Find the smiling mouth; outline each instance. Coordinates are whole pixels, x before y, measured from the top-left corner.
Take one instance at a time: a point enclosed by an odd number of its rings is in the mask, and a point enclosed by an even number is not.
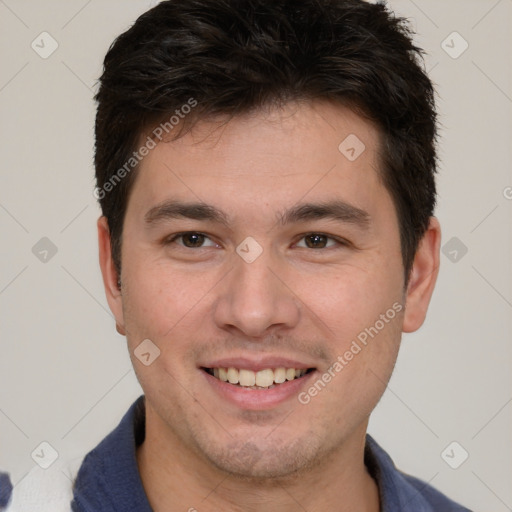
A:
[[[272,368],[264,369],[255,372],[251,370],[232,368],[204,368],[203,366],[202,370],[214,377],[222,381],[232,385],[249,389],[260,390],[273,388],[288,381],[296,380],[301,378],[315,370],[314,368],[305,369],[289,368]]]

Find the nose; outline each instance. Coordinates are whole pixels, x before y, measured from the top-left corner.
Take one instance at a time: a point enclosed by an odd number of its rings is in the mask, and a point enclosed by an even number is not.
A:
[[[234,267],[220,284],[214,311],[215,322],[220,329],[242,332],[245,337],[258,338],[273,333],[277,330],[286,330],[296,326],[300,318],[300,302],[293,292],[278,264],[264,251],[254,262],[248,263],[237,255],[233,255],[234,261]]]

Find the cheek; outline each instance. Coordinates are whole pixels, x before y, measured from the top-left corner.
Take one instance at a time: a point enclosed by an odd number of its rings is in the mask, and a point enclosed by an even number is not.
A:
[[[159,365],[173,374],[183,371],[183,360],[190,355],[190,349],[192,341],[208,335],[208,315],[211,315],[212,299],[215,295],[215,286],[221,277],[216,271],[183,271],[165,261],[151,261],[147,258],[136,261],[134,257],[126,267],[127,283],[127,292],[123,299],[125,324],[128,342],[132,352],[141,341],[147,338],[153,341],[160,349]]]
[[[334,415],[342,422],[351,421],[356,424],[370,414],[385,390],[395,364],[400,344],[403,310],[400,302],[389,300],[373,301],[370,306],[363,293],[351,305],[351,307],[336,316],[332,311],[331,328],[335,334],[331,338],[331,348],[332,360],[329,368],[323,371],[330,375],[331,384],[326,385],[323,405],[318,401],[319,410],[326,404],[330,404]],[[346,411],[353,411],[349,415]]]
[[[126,273],[130,277],[127,281],[127,292],[123,300],[126,334],[131,357],[138,379],[144,390],[166,394],[176,393],[180,386],[178,382],[183,381],[189,366],[182,364],[189,351],[191,339],[198,336],[198,331],[201,327],[197,320],[198,313],[204,315],[200,310],[201,300],[204,295],[204,281],[200,284],[200,279],[192,280],[166,270],[160,265],[143,264],[139,265],[132,264]],[[157,347],[158,355],[148,367],[137,360],[137,348],[142,340],[150,339]]]
[[[374,325],[381,315],[402,299],[400,280],[396,278],[397,270],[391,269],[387,272],[381,272],[377,266],[373,270],[368,266],[363,267],[347,266],[330,273],[326,273],[315,280],[304,280],[300,294],[308,307],[328,326],[331,337],[335,335],[337,348],[342,349],[343,345],[354,338],[366,328]]]
[[[122,300],[126,310],[125,319],[128,332],[133,336],[138,337],[143,336],[151,339],[160,340],[182,320],[195,298],[192,286],[182,277],[176,274],[174,275],[161,266],[144,260],[132,261],[125,266],[126,284],[126,293]]]

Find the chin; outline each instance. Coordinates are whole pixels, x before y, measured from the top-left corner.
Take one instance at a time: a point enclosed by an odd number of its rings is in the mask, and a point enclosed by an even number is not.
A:
[[[235,442],[225,447],[210,447],[202,452],[207,457],[209,462],[225,473],[239,480],[266,482],[271,480],[278,484],[277,479],[282,483],[288,478],[294,477],[320,463],[321,457],[319,447],[312,446],[311,442],[298,441],[282,446],[270,445],[267,440],[263,439],[265,446],[261,446],[254,442]]]

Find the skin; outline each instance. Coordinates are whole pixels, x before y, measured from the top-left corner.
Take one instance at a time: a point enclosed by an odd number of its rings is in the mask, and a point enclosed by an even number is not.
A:
[[[117,287],[106,218],[98,220],[100,260],[106,293],[119,332],[126,335],[133,364],[146,397],[146,439],[137,452],[140,475],[154,511],[188,510],[269,511],[307,510],[379,511],[378,488],[364,466],[363,454],[368,418],[384,391],[395,363],[402,333],[415,331],[423,323],[437,276],[441,228],[433,217],[418,249],[407,288],[405,284],[396,210],[378,175],[379,130],[346,108],[322,102],[287,105],[222,122],[202,121],[180,139],[160,144],[143,160],[129,200],[123,229],[121,291]],[[205,360],[231,356],[283,356],[306,362],[317,370],[316,381],[350,346],[352,341],[396,303],[404,307],[308,404],[302,405],[295,396],[274,407],[258,411],[244,409],[225,400],[207,383],[198,365]],[[275,220],[278,213],[302,203],[316,203],[339,199],[369,213],[367,225],[323,218],[282,225]],[[150,225],[143,218],[150,209],[168,199],[211,204],[226,213],[227,225],[205,220],[163,219]],[[366,148],[355,161],[350,161],[337,148],[349,134],[356,134]],[[133,355],[137,346],[148,337],[160,350],[160,356],[147,367]],[[238,245],[251,235],[264,251],[250,265],[235,252]],[[207,234],[203,247],[185,247],[183,238],[167,243],[170,235],[186,231]],[[304,237],[312,232],[331,236],[318,248],[309,248]]]

